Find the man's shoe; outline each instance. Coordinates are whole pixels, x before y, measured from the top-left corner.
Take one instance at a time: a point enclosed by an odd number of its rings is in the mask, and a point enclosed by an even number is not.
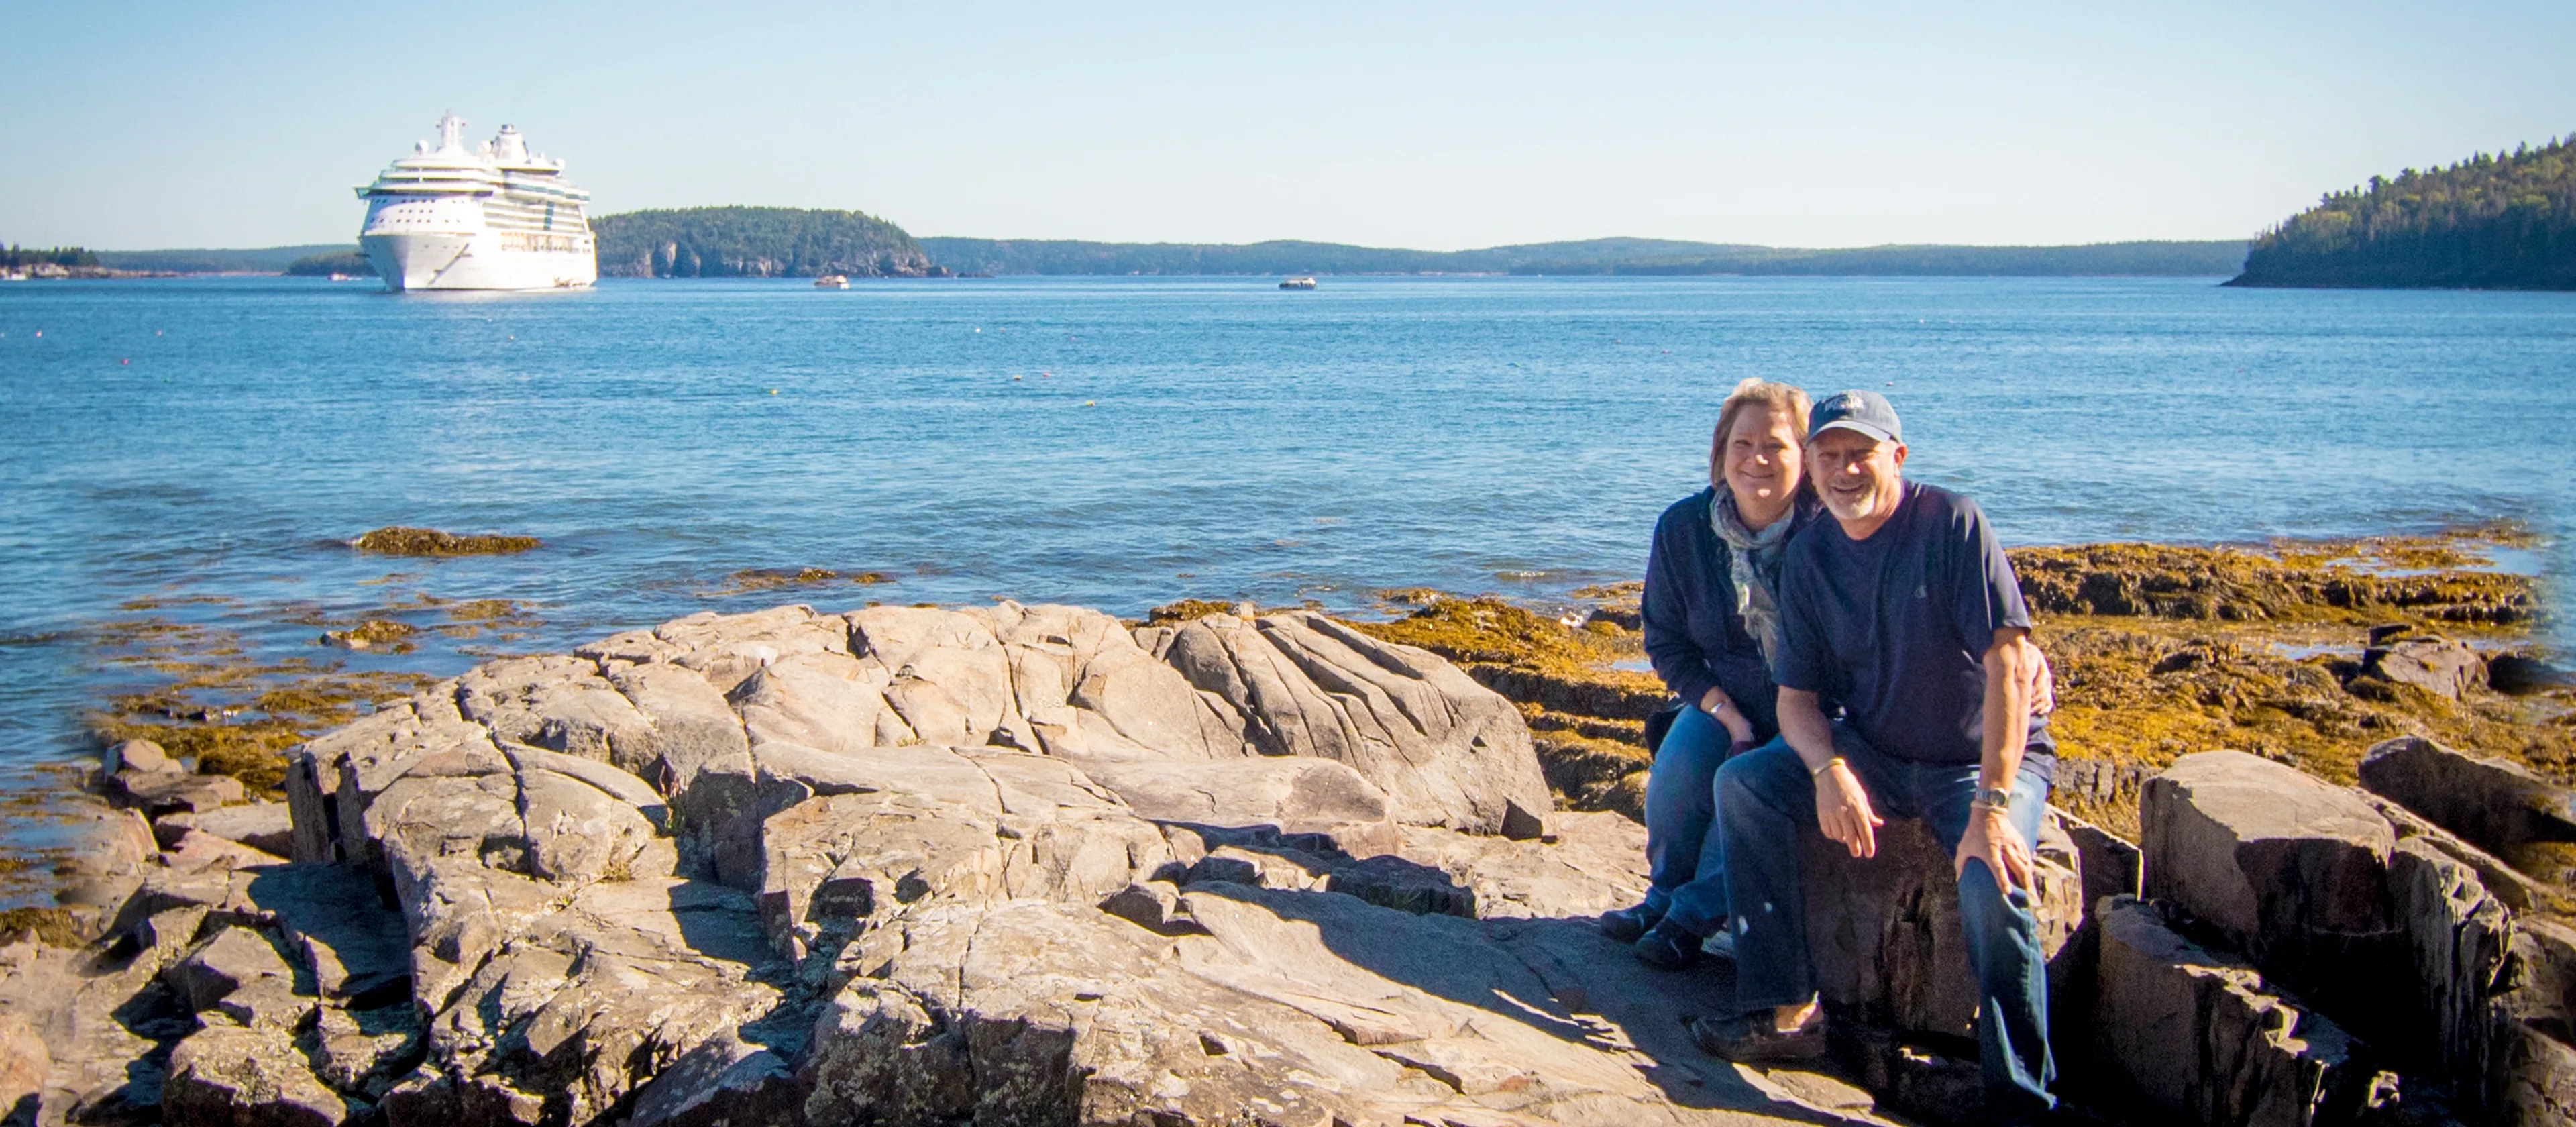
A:
[[[1704,937],[1693,934],[1665,920],[1649,929],[1633,943],[1632,949],[1640,962],[1654,970],[1679,971],[1692,965],[1699,958]]]
[[[1694,1043],[1712,1056],[1742,1063],[1777,1063],[1815,1060],[1828,1051],[1822,1014],[1797,1031],[1788,1033],[1778,1032],[1770,1009],[1726,1018],[1694,1018],[1688,1024]]]
[[[1599,917],[1599,928],[1605,936],[1617,943],[1633,943],[1662,920],[1666,910],[1661,906],[1650,903],[1641,903],[1632,907],[1606,912]]]

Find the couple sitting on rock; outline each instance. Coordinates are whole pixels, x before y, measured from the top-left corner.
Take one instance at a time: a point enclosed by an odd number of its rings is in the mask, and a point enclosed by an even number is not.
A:
[[[1901,477],[1907,451],[1895,410],[1877,393],[1850,390],[1816,403],[1786,384],[1746,380],[1724,402],[1712,443],[1711,487],[1668,508],[1655,529],[1643,599],[1644,639],[1655,671],[1683,702],[1651,765],[1645,803],[1652,890],[1642,904],[1605,915],[1602,927],[1650,966],[1677,971],[1697,961],[1713,935],[1732,943],[1738,1013],[1695,1020],[1694,1039],[1710,1053],[1740,1061],[1804,1060],[1824,1053],[1824,1025],[1806,933],[1800,831],[1811,826],[1858,858],[1873,857],[1882,816],[1917,817],[1951,850],[1970,961],[1979,980],[1978,1035],[1990,1109],[2000,1120],[2045,1114],[2054,1070],[2046,1038],[2046,970],[2032,910],[2033,856],[2055,757],[2045,723],[2050,683],[2015,576],[1990,525],[1969,498]]]

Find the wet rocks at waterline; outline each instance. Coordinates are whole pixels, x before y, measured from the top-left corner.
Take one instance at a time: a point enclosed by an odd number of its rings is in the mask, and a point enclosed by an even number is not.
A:
[[[1643,830],[1617,814],[1555,811],[1519,710],[1439,657],[1300,612],[1132,628],[1087,609],[998,607],[697,615],[553,656],[495,661],[298,748],[278,811],[174,787],[147,747],[121,750],[106,775],[128,809],[102,813],[88,886],[103,938],[77,952],[28,942],[0,950],[0,1073],[40,1120],[258,1124],[1168,1123],[1717,1123],[1877,1119],[1877,1106],[1932,1119],[1974,1120],[1973,997],[1944,853],[1915,823],[1890,824],[1877,861],[1856,863],[1812,841],[1811,925],[1844,1076],[1740,1070],[1697,1053],[1683,1019],[1730,1008],[1725,970],[1662,976],[1626,957],[1591,921],[1643,893]],[[2153,782],[2141,847],[2060,815],[2041,840],[2037,896],[2070,1092],[2111,1093],[2199,1122],[2306,1123],[2439,1109],[2528,1123],[2561,1113],[2570,1075],[2562,1035],[2576,946],[2526,913],[2535,891],[2485,892],[2506,866],[2428,813],[2392,823],[2394,804],[2246,757],[2192,756]],[[2369,996],[2292,973],[2322,958],[2379,975]]]

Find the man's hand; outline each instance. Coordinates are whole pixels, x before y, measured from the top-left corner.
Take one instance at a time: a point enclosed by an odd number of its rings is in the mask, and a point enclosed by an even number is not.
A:
[[[1734,741],[1747,744],[1753,740],[1754,730],[1749,721],[1728,695],[1720,687],[1711,686],[1700,701],[1700,709],[1716,720],[1729,734]]]
[[[2031,702],[2030,711],[2033,716],[2047,715],[2053,712],[2055,705],[2053,685],[2053,671],[2044,652],[2025,636],[2018,640],[2030,662],[2031,677],[2026,690],[2026,698]]]
[[[1818,824],[1825,837],[1845,845],[1854,858],[1869,858],[1875,855],[1875,828],[1885,824],[1875,813],[1864,788],[1847,763],[1836,761],[1814,777]]]
[[[1972,806],[1968,823],[1954,858],[1954,877],[1963,876],[1966,864],[1972,859],[1983,861],[2005,892],[2017,888],[2027,891],[2034,890],[2033,856],[2029,845],[2002,811],[1983,806]]]

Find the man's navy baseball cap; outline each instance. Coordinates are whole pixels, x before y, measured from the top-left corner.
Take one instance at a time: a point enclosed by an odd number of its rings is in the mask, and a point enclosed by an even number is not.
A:
[[[1877,440],[1902,444],[1901,425],[1893,408],[1883,396],[1871,391],[1855,389],[1832,395],[1816,403],[1810,412],[1808,438],[1812,440],[1828,429],[1840,428],[1852,430]]]

